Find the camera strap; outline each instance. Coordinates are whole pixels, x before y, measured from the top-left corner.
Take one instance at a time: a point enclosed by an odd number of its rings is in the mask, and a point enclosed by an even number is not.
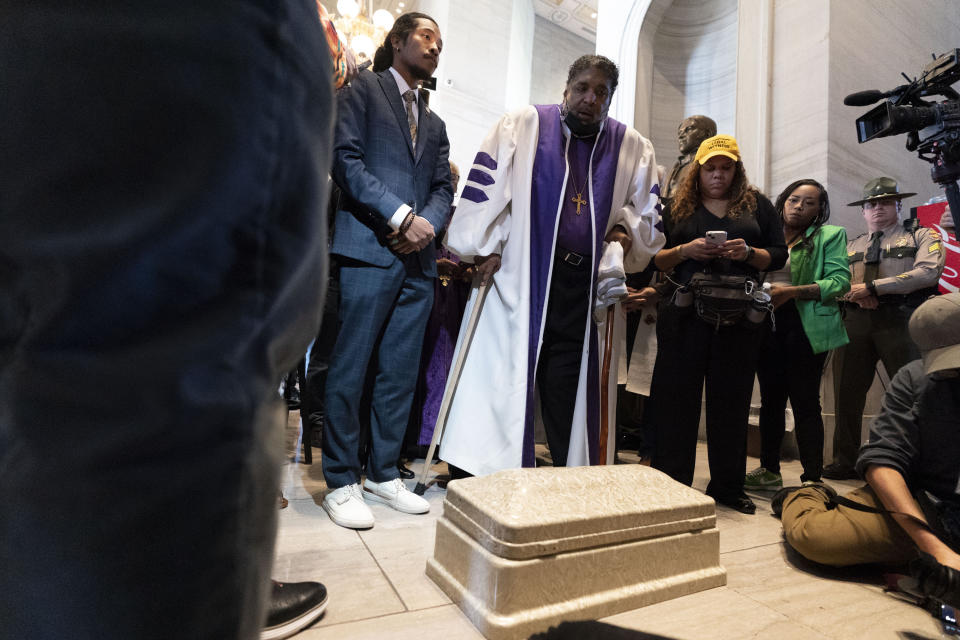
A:
[[[921,492],[920,495],[914,497],[927,520],[922,519],[910,514],[862,504],[840,495],[834,495],[829,498],[829,503],[842,506],[863,512],[902,516],[930,532],[948,546],[959,552],[960,540],[955,540],[953,535],[947,529],[941,521],[940,516],[936,509],[936,504],[930,502],[934,499],[925,492]]]

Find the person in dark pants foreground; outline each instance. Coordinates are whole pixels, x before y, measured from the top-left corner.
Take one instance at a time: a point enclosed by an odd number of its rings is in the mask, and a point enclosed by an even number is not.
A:
[[[0,23],[0,238],[0,553],[0,638],[52,639],[253,639],[264,622],[276,526],[284,410],[276,382],[298,361],[317,326],[324,278],[324,177],[329,167],[332,95],[330,60],[313,0],[71,3],[37,1],[4,3]],[[316,584],[309,597],[326,598]]]
[[[862,447],[856,467],[868,484],[846,495],[846,499],[867,506],[867,511],[832,504],[836,493],[826,485],[783,488],[772,500],[774,510],[782,519],[786,541],[804,557],[826,565],[843,566],[861,563],[904,563],[917,557],[918,553],[932,555],[943,583],[952,575],[956,586],[960,570],[960,386],[960,294],[954,293],[930,299],[915,311],[908,327],[923,356],[901,368],[892,380],[880,413],[871,426],[869,441]]]

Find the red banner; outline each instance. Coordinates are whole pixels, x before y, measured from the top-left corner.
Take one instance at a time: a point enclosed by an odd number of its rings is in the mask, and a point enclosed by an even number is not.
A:
[[[946,263],[939,284],[940,293],[947,293],[960,291],[960,248],[955,231],[951,233],[945,230],[941,224],[941,219],[947,203],[943,202],[915,207],[920,225],[934,230],[941,235],[946,253]]]

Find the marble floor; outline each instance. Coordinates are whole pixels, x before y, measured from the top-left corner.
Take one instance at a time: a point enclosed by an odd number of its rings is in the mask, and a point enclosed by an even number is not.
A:
[[[779,520],[771,515],[768,496],[753,494],[759,510],[752,517],[718,506],[721,560],[729,575],[726,586],[612,616],[603,620],[614,625],[683,640],[762,638],[771,640],[824,639],[945,638],[937,622],[927,612],[883,592],[879,569],[827,570],[809,564],[788,549],[782,539]],[[329,591],[329,606],[321,619],[297,636],[298,640],[406,638],[482,639],[469,621],[424,573],[426,559],[433,551],[435,521],[441,513],[445,491],[433,484],[425,495],[432,505],[430,514],[414,516],[399,513],[384,505],[372,504],[376,526],[361,532],[335,526],[320,506],[325,490],[317,448],[312,466],[294,461],[293,453],[299,418],[293,411],[288,428],[289,460],[283,471],[283,491],[290,505],[280,513],[274,578],[287,581],[320,580]],[[698,446],[697,475],[693,486],[703,491],[708,480],[705,444]],[[782,470],[786,484],[799,484],[800,462],[786,461]],[[858,485],[853,482],[834,482],[841,492]],[[419,474],[420,462],[410,466]],[[751,457],[748,468],[759,464]],[[433,469],[446,471],[442,463]]]

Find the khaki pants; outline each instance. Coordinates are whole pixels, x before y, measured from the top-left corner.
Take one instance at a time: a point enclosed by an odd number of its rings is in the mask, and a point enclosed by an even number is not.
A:
[[[887,513],[868,513],[840,505],[831,509],[824,493],[815,487],[808,487],[797,491],[788,496],[783,505],[782,521],[785,538],[790,545],[803,556],[818,563],[834,566],[843,566],[867,563],[903,564],[917,556],[915,545],[898,524]],[[870,486],[866,485],[847,494],[848,499],[868,506],[883,508]]]

